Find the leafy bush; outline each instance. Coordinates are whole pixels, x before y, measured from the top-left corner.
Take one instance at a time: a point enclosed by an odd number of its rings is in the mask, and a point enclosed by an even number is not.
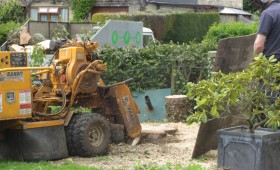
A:
[[[88,14],[90,11],[93,5],[95,4],[95,0],[71,0],[71,4],[74,16],[73,17],[73,21],[83,21],[87,20],[88,16]]]
[[[16,22],[20,22],[24,21],[25,14],[24,13],[24,8],[20,5],[18,1],[14,0],[10,0],[12,1],[5,1],[3,5],[0,6],[0,23],[6,23],[10,21]],[[2,1],[1,2],[2,4]]]
[[[7,36],[10,31],[16,29],[20,27],[20,24],[18,23],[16,23],[12,21],[6,23],[0,24],[0,45],[4,43],[7,39]]]
[[[264,9],[266,5],[263,4],[258,2],[257,0],[243,0],[243,10],[253,13],[258,14],[260,14],[263,9],[263,7]]]
[[[255,21],[252,25],[240,22],[234,22],[232,23],[223,23],[215,24],[212,26],[210,28],[203,40],[202,42],[208,45],[211,50],[217,49],[217,45],[219,40],[223,38],[226,38],[239,36],[253,34],[257,32],[258,23],[256,22]]]
[[[182,43],[186,42],[187,43],[195,40],[199,43],[203,38],[212,24],[219,21],[219,15],[216,13],[195,13],[177,12],[169,13],[159,13],[155,14],[151,13],[113,13],[115,14],[107,13],[97,13],[92,16],[92,21],[97,23],[99,22],[104,23],[105,21],[110,19],[121,20],[142,21],[144,24],[144,26],[151,28],[154,32],[156,39],[157,39],[166,43],[169,43],[170,41]]]
[[[32,53],[30,56],[31,59],[30,66],[34,67],[38,67],[42,66],[46,57],[46,55],[44,49],[39,45],[35,45]]]
[[[179,44],[170,43],[168,44],[150,45],[145,48],[139,49],[132,47],[115,48],[107,47],[100,52],[101,59],[106,62],[108,68],[104,76],[105,82],[108,84],[119,82],[129,78],[135,78],[135,82],[130,83],[130,87],[134,90],[140,91],[150,89],[167,88],[171,88],[171,77],[173,77],[173,88],[174,93],[180,93],[186,83],[190,81],[194,82],[198,82],[199,80],[207,77],[209,72],[208,68],[209,62],[206,53],[207,49],[201,44],[189,44],[191,45],[183,44],[179,45]]]
[[[241,72],[226,74],[219,72],[215,73],[209,80],[203,80],[196,84],[192,83],[188,83],[187,86],[188,91],[187,96],[191,99],[195,100],[196,104],[195,108],[195,113],[188,118],[188,123],[197,122],[205,122],[210,118],[217,118],[229,116],[237,116],[238,118],[246,120],[249,124],[249,126],[252,131],[259,126],[265,123],[266,125],[275,129],[280,126],[280,100],[279,96],[280,84],[279,85],[280,76],[279,72],[280,68],[280,61],[276,65],[276,60],[272,56],[268,61],[264,56],[260,55],[254,59],[257,59],[248,68]],[[232,107],[239,115],[230,114]]]

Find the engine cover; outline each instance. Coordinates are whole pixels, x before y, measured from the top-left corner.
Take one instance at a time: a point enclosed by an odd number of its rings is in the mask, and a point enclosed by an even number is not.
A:
[[[87,54],[82,47],[71,47],[70,48],[62,49],[60,59],[65,59],[69,61],[67,65],[66,72],[66,77],[67,83],[71,86],[73,86],[75,80],[81,71],[85,70],[88,66],[91,63],[86,60],[86,56]],[[82,75],[80,80],[79,81],[78,85],[78,89],[80,92],[87,93],[94,92],[97,88],[97,84],[99,80],[99,76],[95,74],[89,73],[91,72],[86,72],[86,73]],[[89,68],[94,70],[96,69],[94,68]]]

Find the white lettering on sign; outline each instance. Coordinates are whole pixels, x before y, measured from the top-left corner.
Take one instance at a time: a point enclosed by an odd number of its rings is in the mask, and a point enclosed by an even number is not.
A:
[[[5,78],[5,80],[21,81],[25,80],[24,79],[23,75],[23,71],[14,71],[12,72],[7,72],[7,74]]]
[[[21,90],[19,93],[19,102],[20,104],[25,103],[31,103],[31,90]]]
[[[2,97],[2,93],[0,93],[0,112],[3,112],[3,106]]]
[[[31,112],[31,90],[22,90],[20,91],[19,92],[19,100],[20,106],[19,113],[22,114],[30,114]]]
[[[31,104],[20,104],[20,111],[19,109],[20,114],[30,114],[31,112]]]

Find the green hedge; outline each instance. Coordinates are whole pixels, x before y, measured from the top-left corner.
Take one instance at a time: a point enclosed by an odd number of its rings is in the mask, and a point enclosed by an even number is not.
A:
[[[161,13],[157,14],[143,13],[97,13],[92,16],[92,21],[98,23],[103,23],[108,20],[111,19],[123,20],[142,21],[145,27],[151,28],[154,32],[156,38],[161,41],[169,43],[170,41],[182,43],[185,42],[187,43],[194,40],[200,42],[203,38],[207,32],[210,26],[214,23],[219,22],[219,13],[195,13],[177,12],[175,13]]]
[[[10,31],[16,29],[20,27],[20,25],[21,24],[17,23],[11,21],[6,23],[0,24],[0,46],[7,40],[7,36]]]
[[[178,45],[180,44],[169,43],[171,44],[148,45],[147,47],[140,49],[132,47],[115,48],[107,47],[103,48],[100,53],[100,57],[107,65],[107,70],[105,73],[103,78],[106,84],[111,84],[123,81],[130,78],[135,78],[134,82],[130,83],[130,87],[134,90],[142,91],[143,90],[165,88],[171,88],[171,77],[172,75],[174,80],[173,93],[180,93],[186,83],[190,81],[193,82],[197,82],[202,79],[206,78],[209,74],[209,61],[206,55],[207,49],[201,44],[189,44],[191,45],[184,44]]]
[[[215,24],[212,26],[210,28],[203,40],[203,43],[208,44],[210,50],[211,49],[212,50],[217,49],[217,45],[219,40],[225,38],[240,36],[244,35],[248,35],[253,34],[257,32],[258,24],[258,22],[254,22],[253,24],[248,24],[240,22],[234,22],[230,23],[223,23]]]

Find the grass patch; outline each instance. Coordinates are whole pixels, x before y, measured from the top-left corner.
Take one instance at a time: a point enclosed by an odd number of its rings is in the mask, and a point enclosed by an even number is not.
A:
[[[49,162],[42,162],[34,163],[22,162],[2,161],[0,161],[0,170],[103,170],[100,168],[92,167],[80,165],[72,162],[66,162],[60,165],[54,165],[53,163]],[[137,163],[134,167],[135,170],[210,170],[198,165],[194,164],[186,166],[185,166],[178,164],[174,164],[168,163],[164,165],[152,164],[144,165],[146,164]],[[113,167],[111,170],[115,170]]]
[[[26,162],[14,162],[0,161],[0,169],[3,170],[101,170],[101,169],[94,167],[83,166],[81,165],[70,162],[67,162],[61,165],[55,165],[49,162],[28,163]]]

